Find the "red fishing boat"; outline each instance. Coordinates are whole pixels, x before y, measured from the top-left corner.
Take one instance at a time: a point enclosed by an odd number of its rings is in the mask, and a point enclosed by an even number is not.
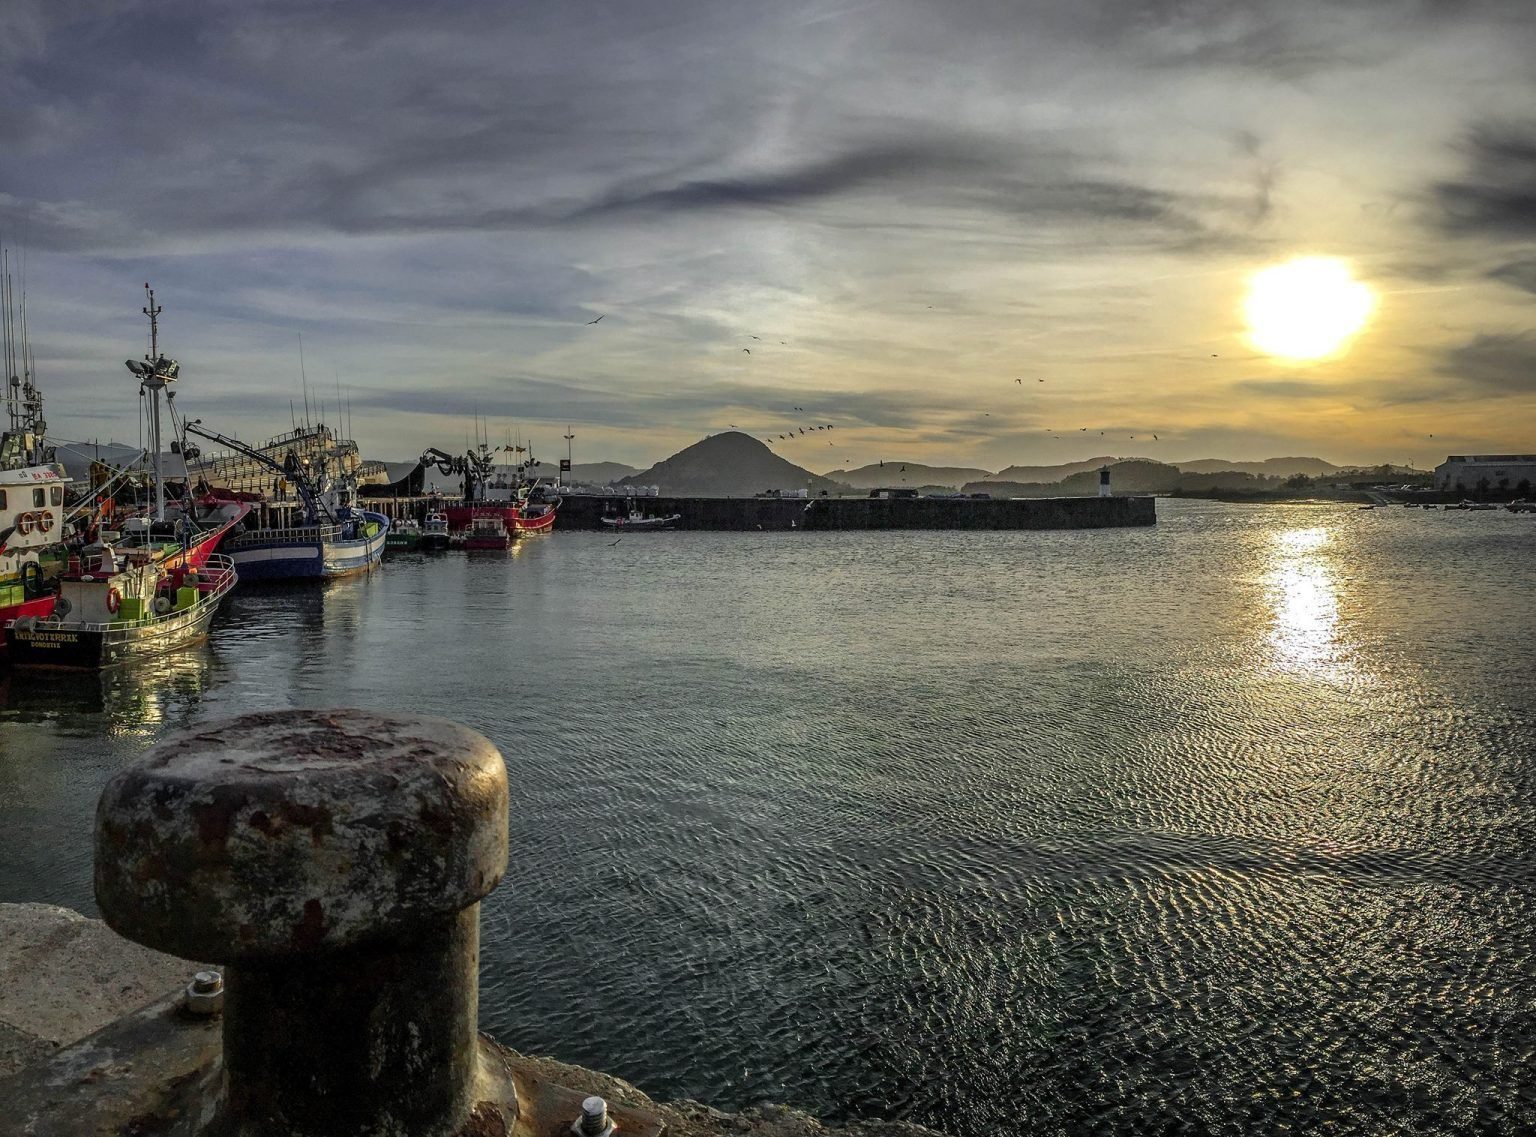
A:
[[[555,522],[559,498],[552,502],[531,502],[525,499],[515,509],[512,519],[512,524],[517,533],[541,532],[550,530]]]

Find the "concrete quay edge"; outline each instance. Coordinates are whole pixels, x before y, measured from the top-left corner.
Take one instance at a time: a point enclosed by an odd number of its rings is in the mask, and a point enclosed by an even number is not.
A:
[[[102,1028],[114,1020],[184,987],[197,966],[184,960],[155,952],[118,936],[102,922],[63,907],[33,903],[0,903],[0,1082]],[[826,1126],[808,1114],[780,1104],[763,1104],[733,1115],[694,1101],[657,1102],[633,1085],[615,1077],[550,1058],[507,1053],[551,1083],[654,1111],[664,1122],[668,1137],[942,1137],[937,1131],[906,1122],[862,1121],[843,1127]]]

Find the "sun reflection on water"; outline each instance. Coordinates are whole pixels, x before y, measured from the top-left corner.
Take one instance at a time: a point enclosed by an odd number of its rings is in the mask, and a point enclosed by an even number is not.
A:
[[[1267,639],[1276,669],[1334,680],[1345,678],[1352,673],[1349,656],[1339,637],[1339,587],[1334,567],[1326,554],[1334,535],[1325,527],[1286,529],[1275,534],[1271,568],[1264,579],[1271,611]]]

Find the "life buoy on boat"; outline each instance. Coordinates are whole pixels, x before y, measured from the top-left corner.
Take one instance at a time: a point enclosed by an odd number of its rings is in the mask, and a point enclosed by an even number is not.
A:
[[[118,589],[114,587],[108,589],[106,601],[106,605],[108,612],[115,615],[120,609],[122,597]]]
[[[37,519],[33,513],[25,512],[18,516],[16,523],[17,532],[24,535],[31,532]]]
[[[43,512],[38,515],[37,529],[43,533],[48,533],[54,528],[54,519],[51,512]]]

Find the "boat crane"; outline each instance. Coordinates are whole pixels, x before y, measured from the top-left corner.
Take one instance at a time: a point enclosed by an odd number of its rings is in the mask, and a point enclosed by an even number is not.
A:
[[[461,456],[455,456],[430,446],[423,453],[419,461],[422,466],[436,467],[444,476],[462,475],[464,482],[464,501],[484,500],[483,488],[490,478],[494,468],[494,455],[483,448],[479,451],[471,449]]]
[[[290,451],[287,462],[281,463],[238,440],[201,426],[201,420],[183,420],[182,427],[183,433],[191,433],[235,451],[264,467],[293,482],[297,489],[305,511],[305,525],[318,525],[322,514],[330,524],[338,523],[338,519],[322,499],[295,455]]]

